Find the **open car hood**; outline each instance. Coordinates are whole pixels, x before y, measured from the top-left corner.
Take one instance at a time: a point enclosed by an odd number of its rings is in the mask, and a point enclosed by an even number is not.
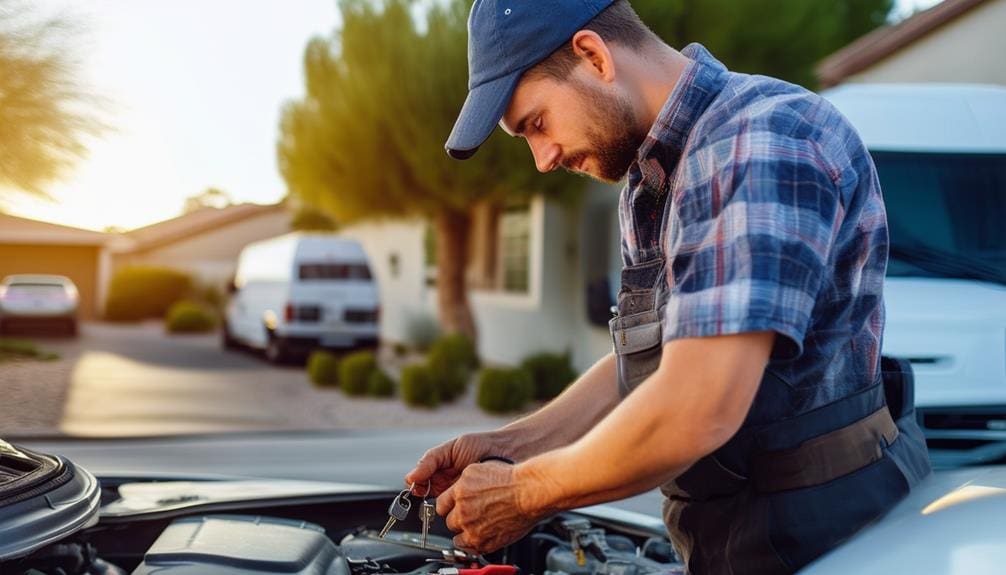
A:
[[[18,448],[0,439],[0,561],[28,554],[51,543],[61,540],[83,528],[94,524],[98,519],[100,495],[98,483],[91,474],[60,457],[42,454]]]

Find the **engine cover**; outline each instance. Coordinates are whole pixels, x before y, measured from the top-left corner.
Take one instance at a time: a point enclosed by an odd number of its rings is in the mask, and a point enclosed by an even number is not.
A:
[[[134,570],[133,575],[199,575],[210,573],[223,575],[278,574],[304,574],[351,575],[347,561],[321,527],[306,522],[264,517],[212,515],[176,520],[165,529],[144,556],[144,561]]]

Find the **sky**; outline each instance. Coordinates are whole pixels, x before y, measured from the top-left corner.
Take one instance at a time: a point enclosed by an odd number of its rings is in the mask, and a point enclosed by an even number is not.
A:
[[[237,202],[273,203],[285,196],[285,186],[277,168],[275,146],[282,103],[303,94],[302,54],[308,40],[315,35],[329,35],[339,22],[335,0],[37,0],[30,4],[47,14],[65,14],[82,25],[78,44],[82,83],[105,100],[102,115],[112,129],[89,142],[90,153],[61,181],[49,186],[50,201],[15,194],[1,207],[11,214],[96,230],[112,226],[129,230],[179,215],[186,198],[212,186],[224,190]],[[897,0],[897,15],[936,5],[940,0]]]

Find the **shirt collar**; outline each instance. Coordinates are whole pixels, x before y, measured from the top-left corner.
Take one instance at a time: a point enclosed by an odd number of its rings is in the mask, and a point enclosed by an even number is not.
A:
[[[638,152],[636,161],[629,174],[638,170],[644,182],[652,182],[654,188],[660,189],[667,174],[677,163],[692,128],[727,82],[727,68],[712,56],[708,50],[699,43],[691,43],[682,50],[682,54],[691,60],[663,106]]]

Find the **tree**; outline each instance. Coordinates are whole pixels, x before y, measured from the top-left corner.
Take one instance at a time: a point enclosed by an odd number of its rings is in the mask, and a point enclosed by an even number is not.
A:
[[[298,208],[291,217],[290,228],[297,231],[316,232],[331,232],[337,230],[335,222],[325,213],[309,206]]]
[[[631,3],[645,23],[668,44],[679,49],[692,42],[700,42],[728,67],[737,71],[769,75],[813,88],[817,85],[813,69],[816,63],[831,53],[886,22],[895,0],[743,0],[635,0]]]
[[[438,306],[442,327],[449,332],[459,332],[474,338],[476,330],[468,302],[464,276],[471,209],[476,202],[542,193],[552,195],[574,194],[585,181],[565,174],[538,175],[523,143],[497,132],[471,161],[459,162],[449,159],[442,148],[465,98],[467,81],[466,57],[468,1],[454,0],[435,4],[422,16],[424,27],[416,26],[410,0],[388,0],[381,5],[363,0],[343,0],[340,4],[343,26],[332,38],[312,38],[305,51],[306,96],[286,104],[282,114],[278,152],[280,169],[291,193],[305,204],[318,207],[342,225],[363,219],[419,216],[431,219],[436,229]]]
[[[207,208],[221,209],[233,205],[233,201],[230,195],[224,191],[214,187],[210,187],[197,194],[186,198],[183,209],[183,213],[187,214]]]
[[[309,42],[304,57],[306,96],[285,104],[277,149],[280,169],[291,194],[306,205],[315,206],[343,225],[367,218],[428,217],[436,224],[438,302],[441,322],[446,331],[475,335],[464,278],[470,211],[475,203],[540,193],[567,196],[582,188],[584,180],[561,174],[538,175],[524,143],[496,132],[473,159],[460,163],[447,158],[442,146],[465,99],[467,79],[467,17],[471,1],[460,0],[437,1],[421,16],[424,26],[417,26],[412,14],[416,3],[409,0],[341,0],[342,28],[331,37],[316,37]],[[769,74],[810,85],[815,61],[885,20],[893,0],[636,0],[632,3],[646,22],[671,45],[678,47],[698,39],[735,69]]]
[[[45,195],[45,185],[59,178],[86,153],[85,136],[100,132],[103,126],[92,112],[95,100],[78,85],[74,76],[76,66],[67,41],[74,28],[64,19],[41,20],[32,17],[24,2],[17,0],[0,0],[0,151],[0,187],[8,187],[38,195]]]

